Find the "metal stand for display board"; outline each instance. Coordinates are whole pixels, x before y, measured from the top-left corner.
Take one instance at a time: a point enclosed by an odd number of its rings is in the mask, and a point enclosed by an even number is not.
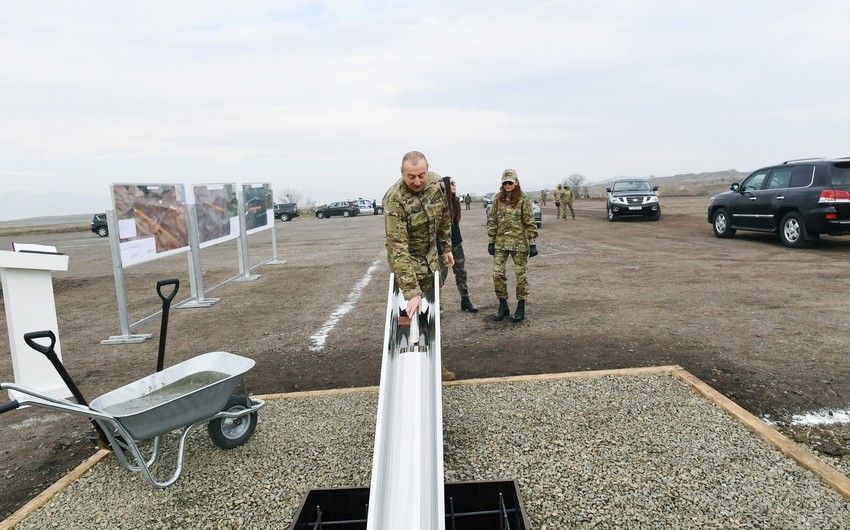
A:
[[[190,249],[188,255],[188,266],[190,281],[190,285],[192,298],[174,306],[178,308],[202,308],[211,306],[220,301],[220,298],[206,298],[205,293],[200,253],[200,239],[196,214],[197,212],[195,204],[188,204],[188,210]]]
[[[114,335],[101,341],[101,344],[108,345],[117,344],[140,343],[151,337],[152,333],[136,334],[131,334],[131,329],[128,317],[126,295],[123,272],[123,265],[120,253],[120,241],[118,225],[114,210],[106,211],[110,247],[112,255],[113,272],[118,306],[121,335]]]
[[[232,281],[254,281],[260,278],[262,275],[252,275],[248,257],[247,240],[247,229],[246,222],[240,222],[240,234],[238,240],[238,257],[240,272],[239,276],[233,278]],[[245,210],[244,195],[242,192],[237,192],[237,198],[238,212],[241,220],[244,220],[246,214]]]

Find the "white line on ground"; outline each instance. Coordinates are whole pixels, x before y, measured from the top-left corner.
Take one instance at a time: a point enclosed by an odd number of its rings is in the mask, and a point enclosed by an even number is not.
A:
[[[330,317],[323,325],[318,332],[311,336],[312,345],[309,350],[316,352],[322,351],[327,337],[344,315],[348,313],[354,306],[362,292],[369,283],[373,273],[378,266],[381,260],[379,259],[374,261],[364,275],[353,288],[345,302],[339,306],[332,312]]]

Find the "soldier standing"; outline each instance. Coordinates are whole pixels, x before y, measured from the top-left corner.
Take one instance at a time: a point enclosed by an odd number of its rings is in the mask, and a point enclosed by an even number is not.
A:
[[[563,210],[563,219],[566,220],[566,211],[568,207],[574,220],[575,216],[573,208],[573,193],[569,185],[565,185],[563,189],[561,199]]]
[[[561,202],[562,196],[562,185],[558,184],[556,189],[553,193],[555,204],[557,209],[556,218],[560,219],[562,214]]]
[[[470,210],[472,199],[471,194],[467,193],[464,198],[465,208],[466,210]]]
[[[538,236],[530,198],[521,190],[515,169],[506,169],[501,176],[502,186],[494,198],[488,221],[488,253],[494,257],[493,275],[495,292],[499,301],[499,307],[492,320],[500,321],[511,314],[507,303],[508,295],[506,272],[506,264],[509,255],[513,260],[517,282],[516,288],[517,308],[511,320],[515,322],[523,321],[525,313],[525,303],[528,295],[527,258],[537,256],[536,240]]]
[[[409,316],[421,312],[422,295],[434,301],[433,285],[435,271],[439,270],[440,264],[437,247],[438,240],[444,249],[451,249],[451,223],[445,193],[441,188],[439,175],[428,171],[428,161],[421,152],[412,151],[404,155],[401,166],[401,178],[386,193],[382,202],[384,207],[387,255],[389,268],[395,275],[396,281],[407,302],[406,311]],[[449,269],[454,266],[454,258],[451,250],[446,250],[441,259]],[[454,380],[455,374],[442,367],[442,380]]]
[[[452,270],[455,276],[456,285],[461,296],[461,310],[477,314],[478,310],[469,299],[469,292],[467,282],[467,273],[465,269],[465,256],[462,241],[462,237],[459,224],[461,218],[460,201],[456,194],[456,183],[453,178],[445,177],[444,181],[448,179],[450,192],[447,195],[450,206],[449,210],[452,221],[451,230],[452,254],[455,261],[454,266]],[[448,268],[443,264],[441,264],[441,286],[445,281],[448,274]],[[466,196],[469,200],[466,204],[468,210],[471,199],[468,193]],[[439,241],[438,243],[438,250],[442,250]]]

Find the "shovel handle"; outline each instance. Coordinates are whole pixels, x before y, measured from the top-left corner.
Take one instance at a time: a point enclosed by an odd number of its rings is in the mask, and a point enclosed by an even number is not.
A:
[[[29,332],[23,335],[25,342],[33,349],[45,355],[49,356],[50,353],[54,351],[54,347],[56,342],[56,337],[52,330],[43,330],[41,331]],[[37,339],[41,339],[44,338],[50,338],[50,344],[45,346],[35,341]]]
[[[173,279],[160,280],[157,282],[156,287],[157,293],[163,302],[170,304],[173,299],[176,295],[179,289],[179,279],[175,278],[171,278]],[[162,288],[173,284],[173,288],[170,293],[166,294],[163,293]]]

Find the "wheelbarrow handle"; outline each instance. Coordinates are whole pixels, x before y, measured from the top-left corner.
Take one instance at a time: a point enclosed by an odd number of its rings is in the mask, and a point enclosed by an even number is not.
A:
[[[54,352],[54,348],[56,341],[56,337],[52,330],[44,330],[40,331],[30,332],[24,334],[24,340],[31,348],[49,357],[49,353]],[[45,346],[35,341],[37,339],[41,339],[44,338],[50,338],[50,344]]]
[[[176,295],[179,289],[179,279],[175,278],[171,278],[173,279],[160,280],[157,282],[156,287],[157,292],[162,301],[170,304],[173,299]],[[171,292],[167,294],[163,294],[162,288],[173,284],[173,288]]]
[[[0,406],[0,414],[16,409],[20,406],[18,400],[13,400]]]

